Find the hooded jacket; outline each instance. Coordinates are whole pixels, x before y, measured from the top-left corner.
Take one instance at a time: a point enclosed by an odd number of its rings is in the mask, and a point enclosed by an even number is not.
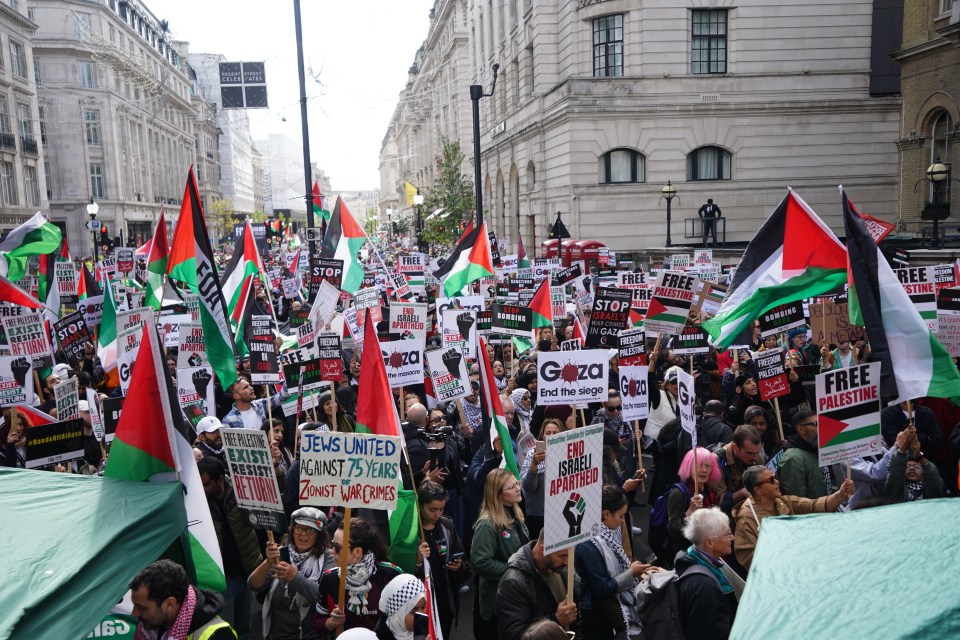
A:
[[[201,590],[194,587],[196,598],[196,603],[189,627],[190,634],[188,638],[194,639],[199,638],[205,628],[210,625],[225,622],[217,616],[223,608],[225,603],[223,595],[213,591]],[[229,625],[218,629],[210,636],[209,640],[236,640],[236,634]],[[170,629],[162,629],[156,630],[144,629],[147,638],[162,638]],[[138,629],[143,625],[138,624]]]
[[[787,515],[802,515],[816,512],[821,513],[827,510],[827,497],[819,498],[815,500],[789,495],[783,495],[775,499],[774,509],[770,512],[766,510],[752,498],[748,498],[734,509],[732,515],[735,521],[735,534],[734,549],[736,558],[745,569],[749,571],[757,541],[760,525],[764,517]]]

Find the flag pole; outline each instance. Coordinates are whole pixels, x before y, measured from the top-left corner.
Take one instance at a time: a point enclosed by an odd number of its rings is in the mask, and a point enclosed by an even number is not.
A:
[[[345,603],[346,582],[348,559],[350,546],[349,545],[350,523],[352,516],[352,510],[349,506],[344,509],[343,534],[341,550],[341,557],[339,560],[339,566],[340,572],[339,576],[338,599],[338,607],[343,615]],[[338,635],[342,630],[342,625],[338,630]]]
[[[310,153],[306,90],[305,81],[304,61],[302,27],[300,0],[294,0],[295,31],[297,51],[298,73],[300,96],[300,109],[302,132],[304,182],[305,201],[307,216],[307,228],[312,230],[315,226],[312,210],[313,203],[311,158]],[[308,246],[310,256],[315,255],[315,241],[310,233]],[[344,578],[345,573],[341,573],[341,586]]]

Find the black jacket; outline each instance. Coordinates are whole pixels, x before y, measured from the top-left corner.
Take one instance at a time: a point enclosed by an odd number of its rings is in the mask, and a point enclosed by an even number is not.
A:
[[[542,618],[548,618],[556,622],[556,612],[559,604],[544,578],[535,566],[531,551],[537,541],[532,541],[520,548],[508,561],[507,568],[500,581],[497,593],[497,618],[501,640],[518,640],[529,625]],[[564,571],[564,585],[566,580]]]
[[[428,440],[424,434],[408,422],[403,422],[403,435],[414,479],[418,488],[424,478],[423,468],[430,458],[430,454],[427,448]],[[401,457],[402,478],[406,489],[412,489],[416,487],[410,487],[410,473],[407,469],[407,457]]]
[[[736,609],[736,602],[734,594],[724,595],[716,578],[711,575],[695,573],[677,582],[681,624],[686,640],[723,640],[729,636]],[[685,551],[677,554],[675,561],[675,570],[680,577],[692,566],[698,564]]]
[[[923,451],[928,458],[936,456],[942,448],[944,443],[943,433],[935,416],[929,408],[913,404],[915,426],[918,440]],[[903,410],[897,405],[884,407],[881,412],[881,432],[885,442],[890,446],[894,445],[898,433],[907,427],[907,419]]]

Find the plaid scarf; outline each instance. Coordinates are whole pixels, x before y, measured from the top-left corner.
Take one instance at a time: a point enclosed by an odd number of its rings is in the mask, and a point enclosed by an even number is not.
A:
[[[135,640],[185,640],[190,632],[189,627],[195,610],[197,598],[194,586],[188,586],[187,594],[175,620],[166,634],[160,635],[158,629],[146,629],[143,622],[138,622],[135,634]]]

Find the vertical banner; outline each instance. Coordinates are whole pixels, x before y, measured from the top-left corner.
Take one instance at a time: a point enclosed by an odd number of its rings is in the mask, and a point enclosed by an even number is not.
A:
[[[244,521],[255,529],[281,531],[285,529],[285,518],[275,471],[266,432],[258,430],[222,428],[220,432],[238,506],[244,514]]]
[[[868,364],[826,372],[816,377],[816,395],[818,419],[819,464],[823,467],[842,461],[860,458],[867,455],[882,454],[884,450],[881,435],[879,386],[882,363],[873,362]]]
[[[334,505],[353,508],[396,509],[400,479],[400,439],[396,437],[334,432],[304,431],[300,443],[300,484],[298,494],[300,505],[325,506]]]
[[[758,367],[758,387],[761,400],[766,401],[788,395],[790,391],[789,381],[785,368],[785,356],[783,348],[776,348],[757,352],[754,359]]]
[[[624,421],[642,420],[647,418],[649,414],[648,368],[646,366],[626,365],[621,364],[618,368],[619,386],[622,401],[621,416]]]
[[[603,480],[600,471],[603,465],[603,424],[593,424],[574,430],[547,436],[545,456],[545,494],[544,553],[549,554],[571,547],[596,535],[600,527],[602,490]]]
[[[249,349],[250,355],[250,361],[251,383],[255,385],[268,384],[280,382],[277,348],[272,329],[272,318],[267,315],[252,315],[250,323],[251,332]]]
[[[608,351],[603,350],[581,350],[574,351],[539,352],[537,366],[538,386],[537,390],[538,398],[537,403],[544,405],[579,404],[607,401],[609,361]]]

